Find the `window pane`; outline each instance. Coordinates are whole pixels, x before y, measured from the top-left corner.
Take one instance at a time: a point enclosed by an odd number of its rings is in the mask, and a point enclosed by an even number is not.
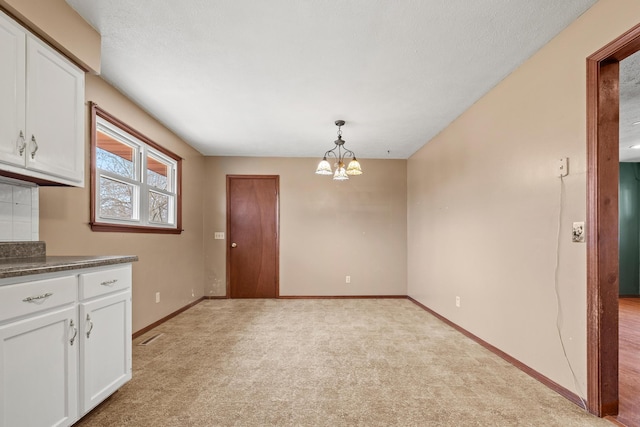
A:
[[[96,161],[98,168],[107,171],[129,178],[134,178],[134,148],[117,140],[102,132],[98,131],[97,136]]]
[[[159,189],[168,190],[172,190],[168,188],[169,182],[168,178],[169,176],[170,166],[167,164],[153,157],[149,156],[147,158],[147,183],[151,186],[155,187]]]
[[[134,219],[134,186],[132,185],[117,181],[101,176],[99,185],[100,199],[99,215],[102,217],[117,218],[117,219],[130,220]]]
[[[168,224],[169,222],[169,212],[171,199],[170,196],[152,191],[149,191],[149,221],[157,223]]]

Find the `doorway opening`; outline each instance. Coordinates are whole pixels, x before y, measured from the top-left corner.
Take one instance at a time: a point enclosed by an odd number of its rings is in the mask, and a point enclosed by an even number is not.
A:
[[[587,58],[587,267],[587,358],[588,408],[591,413],[601,416],[617,415],[619,403],[618,372],[618,361],[619,345],[618,340],[619,256],[618,239],[619,123],[619,62],[640,49],[640,25],[638,25]]]

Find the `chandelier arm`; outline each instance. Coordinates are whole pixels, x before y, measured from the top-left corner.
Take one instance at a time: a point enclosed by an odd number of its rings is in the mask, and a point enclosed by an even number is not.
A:
[[[350,150],[345,148],[345,151],[343,157],[345,156],[349,156],[350,157],[355,158],[356,156],[354,152]]]
[[[324,157],[333,157],[337,159],[338,158],[335,153],[335,148],[334,148],[330,150],[326,151]]]

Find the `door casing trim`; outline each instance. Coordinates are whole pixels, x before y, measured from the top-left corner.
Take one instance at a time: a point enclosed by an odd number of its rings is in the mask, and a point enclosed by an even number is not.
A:
[[[640,23],[586,59],[587,77],[587,389],[588,411],[601,417],[618,414],[618,295],[619,291],[618,248],[619,114],[619,61],[640,50]]]

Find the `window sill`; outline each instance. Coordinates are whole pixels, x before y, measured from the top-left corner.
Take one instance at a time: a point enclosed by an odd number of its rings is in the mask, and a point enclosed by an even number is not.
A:
[[[102,223],[91,223],[90,226],[92,231],[103,232],[116,232],[139,233],[166,234],[181,234],[184,230],[177,228],[150,227],[146,226],[138,226],[114,224]]]

